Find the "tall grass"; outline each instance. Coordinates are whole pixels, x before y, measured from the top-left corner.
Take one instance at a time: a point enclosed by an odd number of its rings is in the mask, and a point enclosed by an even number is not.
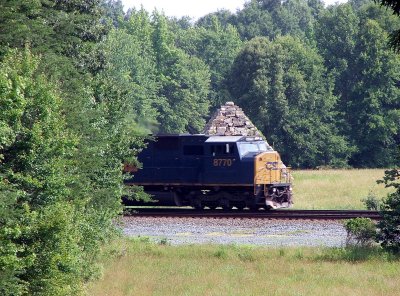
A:
[[[294,208],[299,209],[366,209],[361,200],[367,197],[370,193],[375,196],[380,198],[386,196],[389,191],[381,184],[377,185],[376,181],[383,178],[384,174],[384,169],[364,169],[360,170],[298,170],[293,172],[294,180]]]
[[[280,248],[272,249],[246,246],[190,245],[173,247],[134,240],[124,240],[109,248],[105,253],[106,268],[102,279],[88,285],[88,294],[97,296],[144,295],[292,295],[397,295],[400,290],[400,260],[377,249]]]

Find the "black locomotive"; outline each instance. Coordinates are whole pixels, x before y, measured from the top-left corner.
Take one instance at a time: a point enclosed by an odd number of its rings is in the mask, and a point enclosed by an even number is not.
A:
[[[216,136],[180,134],[182,135],[156,135],[154,141],[149,141],[147,148],[142,151],[138,157],[143,166],[139,170],[131,166],[125,166],[125,170],[131,172],[132,178],[126,181],[126,185],[136,185],[143,186],[145,191],[153,196],[159,205],[167,205],[171,202],[178,206],[191,206],[197,209],[208,207],[212,209],[219,207],[226,209],[234,207],[241,209],[246,207],[252,209],[264,208],[268,209],[273,208],[290,207],[292,203],[292,194],[290,170],[283,164],[278,153],[271,148],[262,138],[242,136]]]

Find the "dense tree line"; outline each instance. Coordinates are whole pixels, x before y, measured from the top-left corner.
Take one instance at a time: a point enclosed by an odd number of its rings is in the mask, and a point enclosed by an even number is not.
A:
[[[400,143],[400,101],[399,97],[400,59],[388,46],[389,36],[400,29],[400,19],[370,0],[356,0],[326,8],[320,0],[251,0],[235,13],[223,10],[205,16],[195,22],[187,18],[170,18],[157,11],[149,12],[142,9],[124,12],[121,2],[114,0],[30,0],[24,1],[0,0],[0,295],[76,295],[82,292],[82,284],[97,274],[96,263],[99,247],[113,235],[112,219],[121,211],[120,195],[143,196],[139,187],[127,192],[123,185],[122,163],[134,163],[147,134],[157,132],[200,132],[210,114],[223,102],[232,100],[244,108],[246,113],[291,166],[309,168],[320,166],[384,167],[396,164],[395,151]]]
[[[226,78],[225,86],[232,99],[241,105],[268,138],[283,155],[284,159],[294,167],[337,166],[349,165],[355,167],[384,167],[396,164],[395,151],[400,143],[399,130],[400,123],[399,72],[399,57],[388,46],[388,36],[400,26],[399,19],[390,12],[371,1],[353,0],[348,3],[324,8],[321,1],[277,0],[253,1],[246,2],[243,9],[234,14],[222,11],[205,16],[196,23],[198,27],[209,28],[215,18],[225,27],[231,25],[237,29],[244,44],[235,58],[229,74]],[[298,48],[303,48],[303,55],[299,54]],[[286,38],[286,48],[281,42]],[[307,100],[311,105],[305,106]]]
[[[391,50],[388,40],[392,32],[400,29],[400,20],[390,12],[369,0],[353,0],[348,3],[325,8],[322,1],[316,0],[261,0],[253,0],[245,3],[244,8],[234,13],[224,10],[204,16],[192,25],[184,19],[171,21],[171,29],[175,34],[176,44],[189,54],[197,56],[207,64],[211,73],[210,105],[212,109],[228,99],[237,102],[281,153],[290,166],[311,168],[318,166],[386,167],[396,163],[395,152],[400,143],[399,56]]]
[[[394,153],[399,143],[399,58],[388,46],[388,35],[400,26],[399,20],[388,11],[371,1],[356,0],[326,8],[320,0],[262,0],[253,0],[245,3],[244,8],[234,13],[224,10],[204,16],[194,23],[187,19],[166,18],[158,13],[132,10],[124,15],[121,10],[114,34],[121,37],[126,31],[126,24],[139,19],[147,23],[147,36],[141,40],[149,40],[147,56],[156,72],[145,70],[156,75],[146,75],[144,80],[155,82],[145,93],[155,93],[155,100],[144,100],[155,104],[151,110],[155,111],[153,130],[164,132],[199,131],[208,115],[223,102],[231,100],[239,104],[273,144],[291,166],[312,168],[318,166],[386,167],[395,163]],[[178,51],[182,60],[190,57],[193,77],[186,76],[184,84],[178,77],[184,77],[184,72],[180,72],[171,59]],[[167,80],[180,89],[187,88],[188,92],[175,92]],[[160,72],[160,62],[169,67],[163,67],[167,76]],[[137,62],[144,56],[129,56]],[[130,80],[139,77],[132,72]],[[187,118],[196,118],[197,122],[190,122]],[[132,39],[138,34],[128,33]],[[109,15],[117,15],[113,10]],[[172,113],[171,102],[175,108]],[[189,91],[194,94],[190,99]]]
[[[109,51],[112,56],[112,63],[128,62],[129,71],[125,72],[125,66],[114,64],[115,75],[124,75],[124,79],[134,81],[140,78],[134,85],[144,86],[142,98],[138,97],[139,92],[131,85],[127,84],[127,88],[139,101],[138,107],[154,112],[144,116],[147,122],[151,117],[154,124],[144,124],[156,131],[165,132],[199,132],[209,112],[208,106],[214,109],[226,100],[233,100],[245,108],[246,112],[291,165],[297,167],[314,167],[320,165],[345,166],[356,148],[349,140],[339,123],[338,96],[334,92],[335,81],[332,73],[327,68],[315,42],[303,40],[316,34],[306,26],[297,25],[290,39],[288,34],[284,39],[280,32],[247,40],[249,35],[238,29],[239,15],[242,11],[230,16],[231,22],[220,23],[219,14],[206,16],[194,25],[185,20],[168,19],[154,11],[152,15],[142,10],[131,10],[125,15],[121,14],[112,33],[115,48]],[[293,8],[290,3],[281,7],[275,3],[272,7],[277,10],[277,23],[284,22],[281,18]],[[275,14],[266,10],[267,5],[256,2],[250,2],[243,9],[258,10],[262,14]],[[255,51],[250,47],[260,37],[271,43],[272,48],[263,47]],[[184,67],[177,67],[184,58],[194,65],[185,64],[187,71],[180,71]],[[252,58],[257,61],[253,65],[245,53],[248,48],[253,51]],[[310,24],[316,22],[310,9],[307,19],[304,23]],[[272,63],[263,62],[265,53]],[[127,44],[129,52],[121,48]],[[292,22],[303,23],[299,18]],[[207,78],[207,73],[210,77],[210,83]],[[257,24],[263,23],[257,20]]]

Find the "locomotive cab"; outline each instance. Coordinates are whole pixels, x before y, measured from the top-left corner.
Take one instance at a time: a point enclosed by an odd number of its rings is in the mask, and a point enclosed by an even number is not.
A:
[[[211,136],[204,142],[206,154],[203,160],[204,166],[204,183],[211,184],[218,186],[231,186],[236,184],[238,185],[247,186],[253,183],[251,165],[246,166],[242,161],[240,151],[237,145],[238,141],[243,137],[239,136]]]
[[[281,160],[279,153],[272,148],[268,143],[261,138],[257,137],[244,137],[237,144],[242,160],[252,162],[254,170],[253,177],[254,195],[257,199],[261,199],[267,208],[284,208],[291,207],[292,203],[292,190],[291,183],[292,179],[291,175],[290,168],[287,168]]]

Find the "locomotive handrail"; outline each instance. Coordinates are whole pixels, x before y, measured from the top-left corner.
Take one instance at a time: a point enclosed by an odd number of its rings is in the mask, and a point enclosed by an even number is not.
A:
[[[263,173],[268,171],[271,172],[273,168],[262,168],[258,170],[255,173],[253,184],[254,190],[254,195],[256,195],[256,187],[259,185],[264,185],[264,191],[265,189],[266,184],[257,184],[257,181],[260,177],[261,179],[260,174],[262,175],[266,175],[267,178],[269,178],[269,184],[272,184],[272,175],[270,172],[269,174]],[[280,181],[282,184],[282,180],[285,183],[291,183],[292,176],[290,167],[286,167],[282,168],[279,168],[280,172]]]

